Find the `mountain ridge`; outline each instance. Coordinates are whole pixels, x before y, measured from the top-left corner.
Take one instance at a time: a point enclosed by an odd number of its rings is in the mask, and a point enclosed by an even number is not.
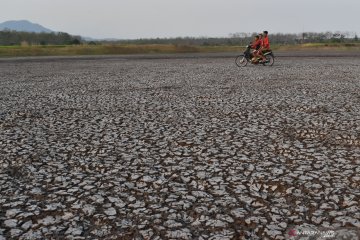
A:
[[[54,31],[43,26],[39,24],[31,22],[27,20],[9,20],[11,21],[6,21],[2,23],[0,23],[0,30],[9,30],[21,32],[28,32],[43,33],[41,32],[49,33],[54,32]]]

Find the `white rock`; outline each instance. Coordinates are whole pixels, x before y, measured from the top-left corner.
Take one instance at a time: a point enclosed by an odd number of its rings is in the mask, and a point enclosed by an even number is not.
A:
[[[144,176],[142,179],[144,182],[149,183],[154,182],[154,179],[152,177],[148,176]]]
[[[274,174],[279,175],[283,174],[284,171],[282,170],[284,169],[274,168],[273,171]]]
[[[45,211],[54,211],[58,209],[61,205],[62,204],[48,204],[50,205],[46,205]]]
[[[272,239],[277,239],[277,236],[281,236],[283,235],[282,230],[281,228],[276,225],[267,225],[265,230],[265,234],[266,232],[268,236],[269,235]]]
[[[347,224],[348,223],[354,226],[355,227],[360,229],[360,221],[357,219],[347,216],[341,216],[343,217],[339,217],[335,218],[336,223],[337,222],[341,222],[343,226]]]
[[[200,179],[205,179],[206,177],[206,173],[207,172],[201,171],[197,173],[197,177]]]
[[[106,215],[111,216],[113,216],[117,214],[116,210],[113,208],[109,208],[104,211]]]
[[[326,203],[323,203],[320,207],[320,209],[325,210],[330,210],[334,208],[330,205],[331,204]]]
[[[286,229],[287,227],[287,223],[283,222],[282,221],[279,225],[281,228]]]
[[[15,228],[17,225],[18,221],[15,219],[8,219],[10,220],[5,220],[4,223],[5,226],[9,228]]]
[[[44,192],[39,188],[34,188],[29,192],[32,194],[36,195],[40,195]]]
[[[92,185],[87,185],[82,188],[86,190],[90,190],[96,187]]]
[[[87,215],[90,216],[88,215],[92,215],[94,214],[96,209],[93,205],[87,204],[82,207],[82,211]]]
[[[220,220],[214,219],[216,220],[209,220],[206,222],[206,226],[215,227],[221,227],[223,228],[227,226],[227,223]]]
[[[11,210],[7,210],[6,213],[6,217],[8,218],[12,218],[16,216],[17,214],[21,213],[21,210],[19,209],[9,209]]]
[[[38,223],[46,226],[54,224],[57,222],[55,218],[52,216],[48,216],[43,219],[38,220]]]
[[[244,218],[247,213],[248,213],[245,209],[241,208],[236,208],[238,209],[233,209],[231,212],[231,214],[235,216],[237,218]]]
[[[257,201],[255,203],[254,201],[251,205],[254,207],[260,207],[264,206],[261,202]]]
[[[100,204],[104,203],[104,198],[100,195],[92,195],[94,196],[90,197],[94,202]]]
[[[184,228],[186,229],[182,229],[173,231],[168,231],[166,232],[166,236],[167,238],[176,239],[188,240],[192,239],[192,235],[190,231],[191,230]]]
[[[74,217],[73,213],[69,212],[65,212],[63,216],[62,215],[62,219],[66,221]]]
[[[147,230],[142,230],[138,232],[142,235],[142,237],[145,239],[151,239],[154,234],[153,230],[149,229]]]
[[[252,170],[253,172],[255,168],[253,164],[250,164],[248,168],[248,170],[252,172]]]
[[[181,227],[182,225],[182,224],[173,220],[169,220],[165,222],[164,225],[165,226],[169,228],[174,228]]]
[[[57,176],[55,179],[56,182],[63,182],[67,180],[62,176]]]
[[[121,201],[119,198],[112,197],[108,197],[108,199],[111,203],[115,203]]]
[[[196,219],[193,223],[190,224],[193,226],[198,226],[202,224],[199,220],[200,219]]]
[[[318,225],[319,224],[323,222],[321,221],[325,220],[321,217],[319,217],[313,216],[311,219],[312,222]]]
[[[28,221],[22,224],[21,227],[23,230],[28,230],[30,228],[32,228],[30,227],[34,224],[33,223],[30,219],[30,221]]]
[[[13,238],[17,237],[23,233],[23,231],[19,229],[11,229],[10,232],[11,237]]]
[[[192,195],[196,197],[201,198],[209,197],[210,195],[205,192],[201,191],[192,191]]]
[[[82,228],[79,227],[79,228],[70,227],[70,229],[69,227],[65,233],[67,235],[77,236],[82,234],[83,231]]]
[[[291,187],[286,190],[286,194],[291,194],[293,190],[294,188],[295,190],[295,187]]]
[[[234,221],[234,220],[231,216],[222,214],[217,214],[216,217],[217,219],[222,220],[223,220],[229,223],[233,223]]]

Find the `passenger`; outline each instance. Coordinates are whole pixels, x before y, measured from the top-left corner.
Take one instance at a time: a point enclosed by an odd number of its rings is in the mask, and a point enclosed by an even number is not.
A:
[[[260,47],[258,51],[257,52],[257,56],[260,58],[262,59],[259,61],[261,63],[266,61],[266,59],[263,53],[264,43],[264,38],[262,33],[259,34],[260,43]]]
[[[258,61],[257,60],[258,56],[259,58],[258,52],[259,54],[259,50],[261,47],[261,43],[260,36],[258,35],[256,35],[253,42],[252,41],[251,47],[253,50],[252,54],[253,54],[252,62]]]

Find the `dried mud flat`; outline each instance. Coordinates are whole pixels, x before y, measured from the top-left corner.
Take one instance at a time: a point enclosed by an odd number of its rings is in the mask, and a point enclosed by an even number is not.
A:
[[[236,68],[232,58],[202,58],[184,59],[135,59],[115,58],[32,60],[0,60],[0,239],[236,239],[285,239],[290,228],[321,229],[360,229],[360,57],[328,58],[278,58],[275,67],[250,66],[243,69]]]

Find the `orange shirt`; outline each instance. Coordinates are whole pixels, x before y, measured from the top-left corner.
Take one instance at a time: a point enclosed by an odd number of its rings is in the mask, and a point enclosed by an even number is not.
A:
[[[267,36],[263,38],[263,44],[262,45],[264,49],[270,49],[270,45],[268,36]]]

